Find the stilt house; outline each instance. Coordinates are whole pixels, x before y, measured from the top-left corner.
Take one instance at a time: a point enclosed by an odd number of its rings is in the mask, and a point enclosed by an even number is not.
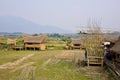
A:
[[[46,40],[46,36],[44,35],[37,36],[25,35],[24,37],[23,35],[24,47],[26,49],[31,48],[36,49],[36,48],[40,50],[45,50],[46,46],[45,47]]]
[[[110,56],[114,59],[112,59],[113,63],[113,68],[112,66],[113,69],[118,75],[120,78],[120,36],[119,38],[115,43],[115,44],[111,49],[110,48],[111,52],[112,55]]]
[[[16,45],[17,39],[12,39],[8,38],[7,41],[8,49],[13,49]]]
[[[71,39],[72,48],[75,49],[80,49],[81,47],[81,39]]]

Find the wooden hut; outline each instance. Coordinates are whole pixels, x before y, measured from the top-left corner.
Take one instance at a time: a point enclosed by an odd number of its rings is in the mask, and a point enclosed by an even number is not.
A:
[[[110,49],[111,53],[112,60],[113,66],[109,65],[117,74],[120,78],[120,36],[119,39],[116,41],[114,46]]]
[[[36,48],[40,50],[45,50],[46,46],[45,47],[46,40],[46,36],[45,35],[35,36],[28,35],[24,35],[23,37],[24,45],[25,50],[29,48],[31,48],[36,49]]]
[[[11,44],[16,45],[17,39],[12,39],[8,38],[7,40],[7,44]]]
[[[81,47],[81,39],[71,39],[71,44],[73,49],[80,49]]]
[[[110,37],[105,37],[105,39],[103,43],[104,47],[106,47],[108,49],[112,48],[117,40],[118,40],[118,37],[117,36],[114,36]]]
[[[7,41],[8,49],[13,49],[15,47],[17,40],[18,39],[12,39],[8,38]]]

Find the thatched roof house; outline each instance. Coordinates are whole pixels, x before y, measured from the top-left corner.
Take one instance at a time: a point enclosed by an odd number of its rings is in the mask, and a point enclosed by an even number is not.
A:
[[[71,42],[73,49],[80,49],[81,45],[81,39],[80,38],[76,39],[73,39],[72,37]]]
[[[118,36],[112,36],[108,37],[105,37],[105,41],[107,42],[111,42],[114,43],[118,40]]]
[[[110,50],[115,52],[116,53],[120,54],[120,36],[119,38],[115,43],[115,44]]]
[[[17,39],[12,39],[8,38],[7,41],[7,48],[9,49],[13,49],[16,45]]]
[[[27,35],[23,35],[23,37],[24,45],[25,49],[30,48],[35,48],[33,49],[37,48],[41,50],[45,50],[46,36],[46,35],[35,36]]]
[[[116,41],[114,46],[110,49],[113,56],[112,56],[114,64],[114,66],[112,68],[120,78],[120,36],[119,39]]]
[[[113,36],[111,37],[105,37],[104,43],[103,43],[106,48],[112,48],[115,44],[115,43],[118,39],[118,37],[117,36]]]
[[[13,44],[11,45],[16,45],[17,39],[12,39],[8,38],[7,40],[7,44],[9,45]]]

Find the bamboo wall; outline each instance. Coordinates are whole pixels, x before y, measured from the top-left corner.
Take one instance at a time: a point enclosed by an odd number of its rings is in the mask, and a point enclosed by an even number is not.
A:
[[[101,46],[104,39],[101,35],[97,34],[90,34],[92,35],[87,35],[84,37],[82,39],[83,42],[82,47],[86,48],[87,52],[87,63],[89,67],[89,64],[101,64],[103,67],[103,50],[102,46]]]
[[[25,43],[24,45],[25,49],[30,48],[39,48],[41,50],[45,50],[45,46],[46,47],[44,43],[42,44],[43,43],[33,44],[35,43],[31,44]]]

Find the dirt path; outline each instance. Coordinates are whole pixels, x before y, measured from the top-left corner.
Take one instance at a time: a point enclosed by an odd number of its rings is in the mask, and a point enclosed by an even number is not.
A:
[[[51,62],[52,59],[51,58],[49,59],[42,64],[42,67],[44,67],[50,62]]]
[[[25,60],[33,56],[35,54],[30,54],[26,56],[25,56],[20,59],[13,62],[10,62],[0,65],[0,69],[11,69],[23,62]]]
[[[23,65],[18,67],[11,71],[12,72],[14,72],[23,68],[30,66],[36,62],[28,62],[30,63],[26,63]]]
[[[79,61],[83,61],[84,59],[84,51],[82,50],[66,50],[61,53],[56,55],[55,54],[55,58],[60,59],[70,60],[74,62],[75,64],[79,62]]]

